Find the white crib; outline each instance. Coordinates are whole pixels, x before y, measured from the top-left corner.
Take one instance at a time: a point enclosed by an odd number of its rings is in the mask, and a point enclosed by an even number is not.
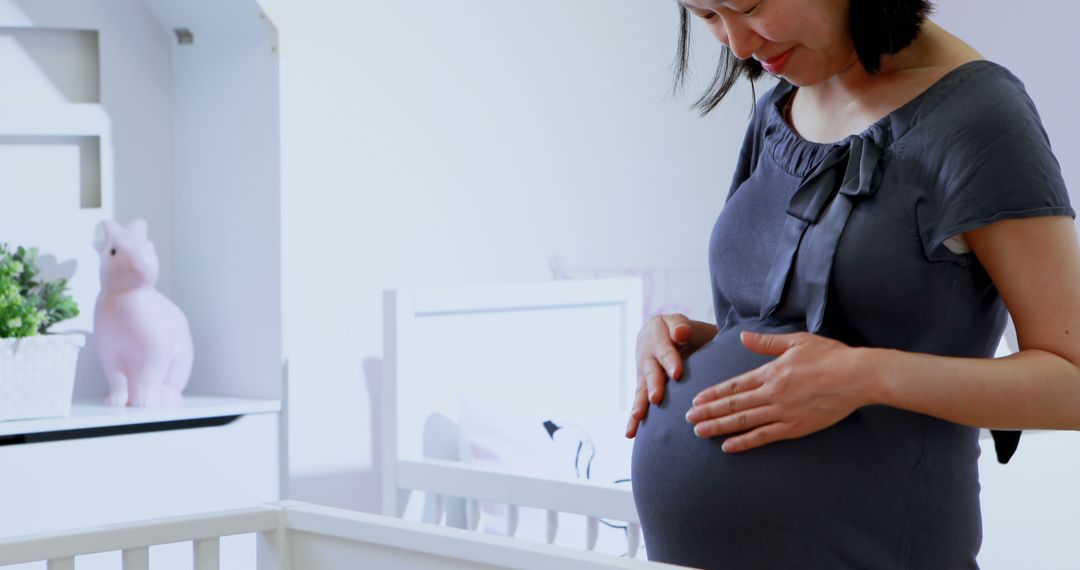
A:
[[[366,568],[405,569],[530,568],[541,569],[662,568],[671,566],[637,560],[623,559],[449,528],[297,502],[288,501],[242,509],[121,524],[74,531],[0,539],[0,566],[47,561],[48,570],[74,570],[77,556],[121,550],[123,570],[151,570],[150,546],[183,542],[192,542],[194,570],[217,570],[221,568],[219,547],[222,537],[256,533],[257,570],[325,570]]]
[[[447,524],[447,506],[451,500],[465,505],[465,529],[478,529],[481,500],[507,505],[507,535],[515,536],[520,507],[546,510],[546,540],[551,544],[559,531],[560,512],[585,516],[585,535],[576,543],[587,550],[594,550],[601,521],[618,521],[626,526],[626,555],[639,556],[640,527],[630,488],[613,484],[581,480],[558,480],[487,466],[434,458],[431,449],[420,448],[432,438],[422,428],[435,415],[441,415],[446,429],[457,429],[452,420],[457,414],[454,394],[463,391],[482,391],[499,401],[523,400],[536,407],[627,410],[634,385],[634,346],[642,321],[642,285],[639,277],[386,292],[384,296],[384,359],[381,407],[383,514],[401,517],[411,494],[426,498],[426,521]],[[582,374],[559,374],[543,369],[552,361]],[[477,339],[496,354],[478,354]],[[483,364],[499,358],[504,360],[490,366]],[[457,450],[450,450],[442,455],[454,457]],[[477,356],[459,358],[460,351]],[[577,394],[573,401],[564,394]]]

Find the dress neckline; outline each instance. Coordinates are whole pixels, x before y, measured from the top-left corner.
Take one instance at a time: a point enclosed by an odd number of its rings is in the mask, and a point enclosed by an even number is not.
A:
[[[966,62],[950,70],[920,93],[902,105],[875,121],[861,133],[833,142],[815,142],[802,137],[788,122],[783,114],[784,107],[796,87],[782,78],[775,88],[771,103],[765,108],[765,139],[772,148],[770,153],[783,169],[796,176],[806,176],[833,148],[849,145],[852,138],[867,138],[873,140],[881,149],[886,147],[914,125],[919,118],[926,115],[972,75],[981,69],[1000,67],[989,60],[982,59]]]

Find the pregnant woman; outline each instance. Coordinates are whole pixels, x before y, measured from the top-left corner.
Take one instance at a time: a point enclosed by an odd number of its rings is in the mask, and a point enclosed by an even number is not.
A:
[[[978,427],[992,428],[1002,462],[1015,450],[1021,428],[1080,429],[1080,255],[1066,186],[1034,106],[1016,77],[928,19],[928,2],[898,0],[680,0],[682,27],[676,81],[685,73],[690,26],[705,25],[727,49],[711,88],[697,103],[704,113],[714,108],[740,77],[776,76],[780,82],[756,103],[724,208],[713,229],[708,250],[717,326],[670,314],[652,319],[638,336],[639,387],[626,435],[635,438],[632,485],[650,559],[697,567],[726,569],[817,568],[975,568],[981,542]],[[1007,358],[991,358],[1006,322],[1006,307],[1015,324],[1021,351]]]

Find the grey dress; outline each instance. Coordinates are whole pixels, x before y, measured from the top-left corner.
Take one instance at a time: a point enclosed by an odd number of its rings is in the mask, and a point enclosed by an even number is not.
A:
[[[834,144],[810,143],[793,132],[779,111],[794,88],[783,81],[758,101],[726,203],[714,227],[708,251],[719,334],[685,360],[684,380],[669,383],[663,403],[652,407],[634,442],[632,484],[650,559],[692,566],[723,569],[820,568],[974,568],[981,541],[978,429],[882,405],[863,407],[832,427],[800,439],[779,442],[739,454],[724,454],[720,438],[698,439],[684,418],[693,396],[706,387],[766,363],[770,359],[747,351],[737,339],[742,329],[772,333],[809,331],[855,345],[961,357],[993,357],[1007,314],[990,277],[972,253],[956,254],[943,244],[947,238],[998,220],[1050,215],[1074,216],[1060,171],[1036,111],[1019,80],[998,64],[979,60],[958,67],[912,101],[872,125],[866,132]]]

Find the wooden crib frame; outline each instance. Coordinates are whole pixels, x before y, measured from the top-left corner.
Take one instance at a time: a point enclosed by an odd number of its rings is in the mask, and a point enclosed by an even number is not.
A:
[[[76,557],[120,550],[123,570],[151,570],[150,546],[185,542],[192,542],[195,570],[220,570],[220,538],[240,534],[257,533],[257,570],[352,570],[358,568],[460,569],[469,568],[502,568],[580,570],[672,568],[666,565],[604,555],[357,512],[288,501],[242,509],[105,526],[88,529],[11,538],[0,540],[0,566],[47,561],[48,570],[74,570]]]

